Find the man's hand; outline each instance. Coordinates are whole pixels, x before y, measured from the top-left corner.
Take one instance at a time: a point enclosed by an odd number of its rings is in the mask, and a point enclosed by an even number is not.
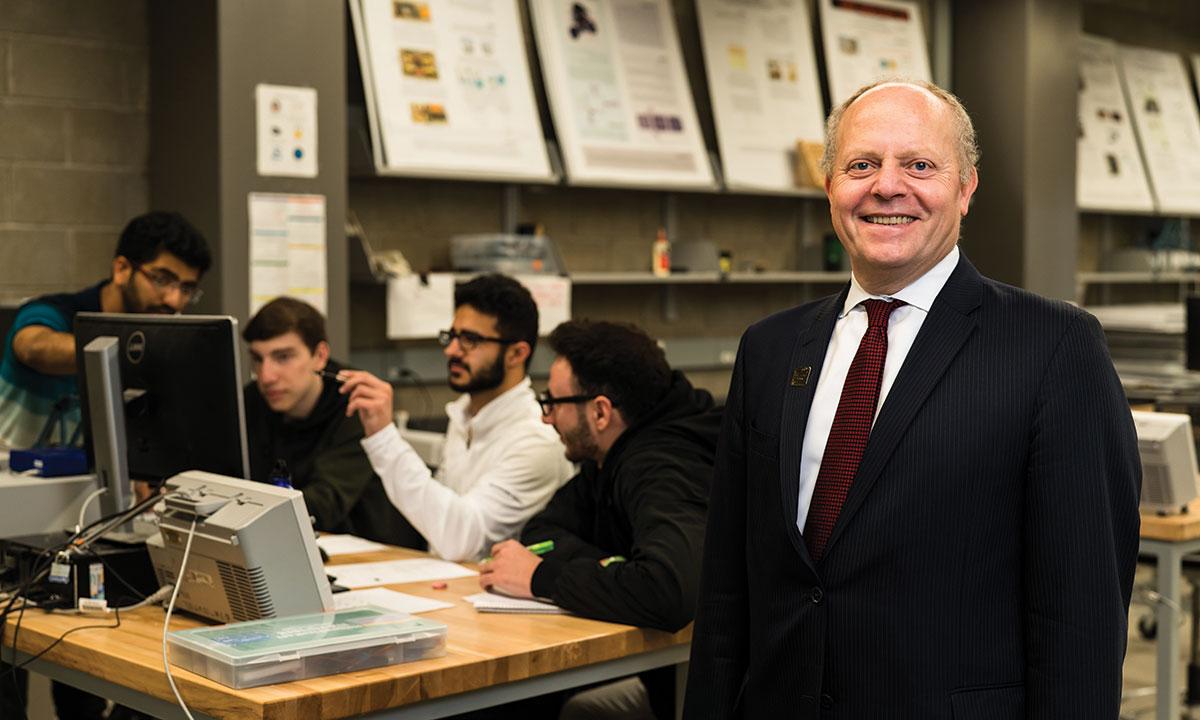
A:
[[[528,550],[518,542],[510,539],[495,544],[492,549],[492,558],[480,564],[480,585],[485,589],[492,589],[507,595],[520,598],[533,599],[531,584],[533,573],[543,559]]]
[[[393,412],[393,389],[390,384],[365,371],[344,370],[339,373],[339,378],[342,382],[339,392],[350,396],[346,412],[347,417],[357,411],[367,437],[371,436],[392,422]]]

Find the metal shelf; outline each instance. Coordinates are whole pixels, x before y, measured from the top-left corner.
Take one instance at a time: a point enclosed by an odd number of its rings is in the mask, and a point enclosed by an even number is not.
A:
[[[669,285],[692,284],[780,284],[797,283],[820,284],[838,284],[849,281],[850,272],[796,271],[777,271],[758,273],[733,273],[723,279],[717,272],[694,272],[678,273],[663,277],[656,276],[649,272],[588,272],[570,273],[570,279],[574,285]]]
[[[1169,284],[1191,282],[1200,282],[1200,271],[1185,272],[1175,271],[1098,271],[1094,272],[1079,272],[1075,275],[1078,284]]]

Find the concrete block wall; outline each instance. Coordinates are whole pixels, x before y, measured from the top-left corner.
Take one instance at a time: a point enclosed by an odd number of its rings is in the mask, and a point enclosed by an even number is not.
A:
[[[106,276],[118,234],[129,218],[147,210],[148,84],[147,0],[0,0],[0,303],[9,304],[40,293],[80,288]]]

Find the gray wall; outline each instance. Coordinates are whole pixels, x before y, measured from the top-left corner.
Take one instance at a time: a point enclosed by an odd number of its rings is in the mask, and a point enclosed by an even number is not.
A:
[[[964,227],[963,249],[981,270],[995,278],[1054,298],[1074,299],[1079,216],[1075,209],[1075,171],[1077,76],[1075,62],[1080,9],[1074,0],[980,0],[954,6],[954,89],[974,119],[982,152],[979,187]]]
[[[0,304],[47,292],[80,288],[107,276],[117,237],[127,219],[148,209],[147,168],[148,49],[145,0],[73,1],[14,0],[0,5],[0,56],[6,65],[0,76]]]
[[[184,3],[156,0],[151,4],[153,113],[151,198],[155,205],[181,208],[216,245],[216,266],[206,282],[207,293],[200,310],[232,314],[245,322],[249,308],[248,193],[253,192],[316,193],[326,196],[327,229],[328,323],[331,342],[339,355],[348,347],[348,287],[344,222],[346,206],[346,89],[345,4],[336,0],[304,3],[303,11],[287,0],[207,0]],[[260,83],[314,87],[318,94],[318,178],[260,178],[256,171],[254,87]]]

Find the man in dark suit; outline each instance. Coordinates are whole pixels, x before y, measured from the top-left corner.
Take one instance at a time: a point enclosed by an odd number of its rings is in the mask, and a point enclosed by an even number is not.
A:
[[[957,249],[960,225],[977,184],[975,137],[969,116],[953,96],[929,84],[893,82],[866,87],[830,114],[824,167],[833,223],[852,263],[852,281],[841,293],[767,317],[745,332],[733,374],[716,465],[684,717],[740,718],[1117,719],[1128,607],[1138,544],[1140,468],[1130,413],[1095,319],[1083,311],[982,277]]]

